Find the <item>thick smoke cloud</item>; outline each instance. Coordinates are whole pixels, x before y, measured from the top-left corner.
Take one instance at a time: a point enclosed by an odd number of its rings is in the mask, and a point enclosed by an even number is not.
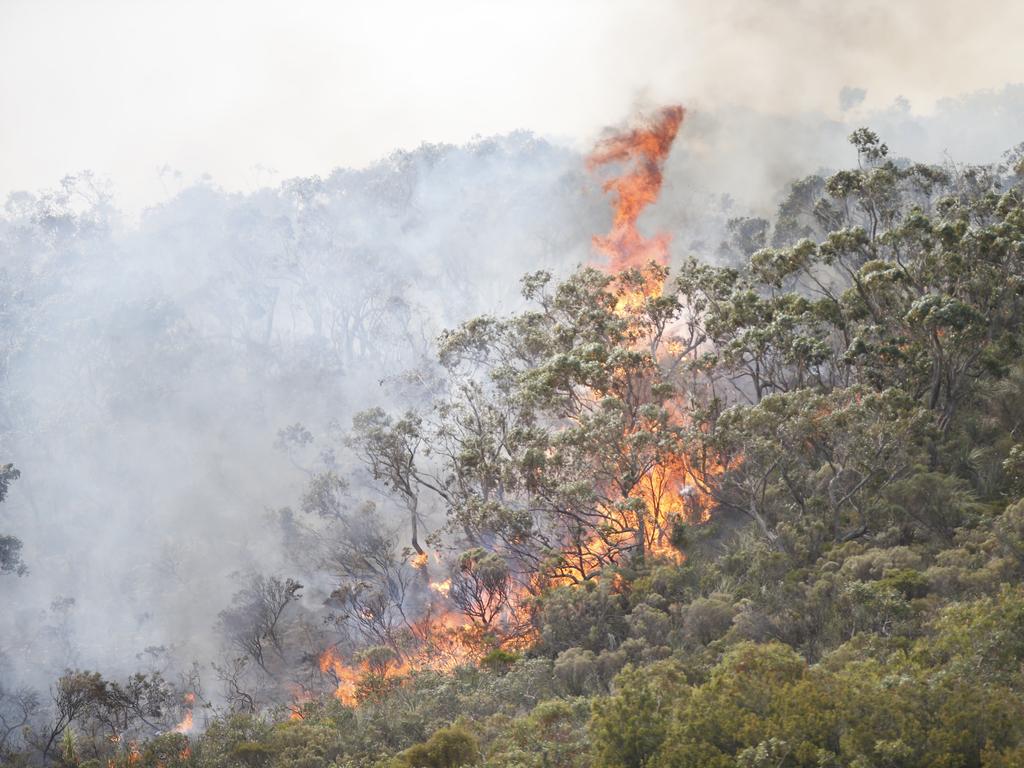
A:
[[[57,192],[12,195],[0,226],[4,255],[0,284],[5,356],[1,451],[23,471],[4,508],[5,526],[22,537],[30,575],[2,584],[10,607],[0,623],[3,675],[45,685],[66,666],[128,672],[146,647],[165,645],[176,659],[211,658],[217,647],[213,626],[246,572],[275,573],[303,566],[286,560],[277,508],[297,502],[316,454],[275,449],[278,431],[299,422],[325,439],[330,423],[346,426],[355,410],[377,403],[388,381],[407,369],[429,370],[430,344],[441,328],[480,312],[513,307],[520,273],[541,264],[563,271],[584,259],[597,212],[573,154],[524,134],[480,141],[468,147],[426,146],[359,171],[338,170],[326,178],[298,179],[248,195],[226,194],[210,184],[191,187],[127,227],[119,220],[99,183],[87,175],[66,179]]]

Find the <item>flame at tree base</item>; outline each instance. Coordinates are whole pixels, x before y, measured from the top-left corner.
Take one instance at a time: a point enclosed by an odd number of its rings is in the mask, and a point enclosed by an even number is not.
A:
[[[336,647],[330,647],[320,654],[318,661],[319,670],[334,682],[334,698],[347,706],[354,706],[399,685],[413,673],[426,670],[449,672],[463,666],[475,664],[497,646],[508,651],[532,646],[536,639],[532,630],[520,630],[501,637],[474,624],[464,615],[453,610],[446,610],[438,615],[429,615],[411,626],[409,640],[414,649],[402,652],[391,648],[366,649],[354,662],[346,661]],[[510,607],[509,611],[514,620],[517,608]]]
[[[186,709],[182,719],[179,723],[174,726],[173,732],[181,734],[187,734],[191,732],[194,726],[193,717],[193,710],[195,699],[195,693],[189,692],[184,695],[184,701]]]

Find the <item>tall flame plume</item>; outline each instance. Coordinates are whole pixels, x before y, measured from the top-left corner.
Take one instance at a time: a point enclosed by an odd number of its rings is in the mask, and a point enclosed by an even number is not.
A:
[[[664,232],[647,239],[637,230],[637,222],[644,209],[658,199],[663,181],[663,167],[685,115],[683,107],[677,105],[664,108],[640,127],[604,138],[587,159],[587,169],[594,171],[603,166],[624,163],[632,165],[627,171],[605,182],[603,189],[615,195],[612,230],[605,236],[594,236],[593,242],[597,250],[609,258],[608,270],[614,273],[630,268],[640,268],[652,261],[663,266],[667,264],[670,236]]]
[[[685,109],[678,104],[664,108],[640,122],[637,127],[610,135],[601,140],[586,161],[592,173],[606,166],[626,165],[621,173],[604,182],[603,191],[613,195],[613,217],[611,229],[607,234],[593,237],[594,248],[608,259],[604,269],[612,275],[632,269],[643,270],[652,265],[668,267],[671,235],[663,232],[647,238],[638,229],[639,217],[648,206],[657,201],[663,184],[663,168],[685,116]],[[631,492],[643,501],[645,519],[643,548],[647,553],[681,562],[683,555],[671,544],[672,530],[676,522],[705,521],[713,504],[706,480],[725,469],[716,465],[695,470],[684,455],[674,455],[648,470]],[[662,280],[648,277],[636,288],[618,297],[615,311],[624,317],[643,312],[647,299],[662,295]],[[628,538],[629,532],[641,529],[635,516],[625,511],[607,510],[615,519],[622,538]],[[608,546],[607,537],[596,537],[587,546],[584,555],[599,563]],[[677,401],[670,406],[671,421],[678,426],[687,420]],[[670,342],[658,355],[662,358],[673,356]]]

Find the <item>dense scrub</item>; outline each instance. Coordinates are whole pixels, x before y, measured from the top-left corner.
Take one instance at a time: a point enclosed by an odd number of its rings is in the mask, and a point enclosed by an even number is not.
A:
[[[134,688],[73,672],[54,686],[57,722],[19,715],[15,696],[5,697],[0,745],[9,764],[318,768],[322,766],[667,768],[671,766],[1016,766],[1024,764],[1024,334],[1024,162],[1019,151],[997,167],[936,167],[893,161],[874,133],[856,132],[857,168],[796,183],[774,222],[736,220],[723,267],[697,259],[611,275],[587,268],[560,284],[541,272],[523,280],[533,308],[510,318],[481,317],[444,335],[432,406],[394,415],[386,407],[359,415],[346,442],[400,505],[406,522],[400,537],[368,541],[333,469],[316,474],[298,513],[350,531],[337,560],[333,644],[362,652],[361,680],[346,704],[328,695],[256,706],[256,683],[241,673],[220,678],[234,686],[200,735],[147,732],[141,722],[167,708],[151,678]],[[411,563],[436,549],[451,556],[450,598],[472,632],[475,653],[451,669],[399,668],[398,659],[413,656],[403,614],[425,588]],[[286,668],[315,667],[316,659],[278,654],[298,581],[276,586],[277,613],[243,638],[256,644],[268,691],[285,689]],[[675,507],[645,495],[644,477],[669,464],[692,482]],[[426,536],[419,528],[428,510],[440,510],[445,522]],[[109,740],[132,724],[138,743]]]

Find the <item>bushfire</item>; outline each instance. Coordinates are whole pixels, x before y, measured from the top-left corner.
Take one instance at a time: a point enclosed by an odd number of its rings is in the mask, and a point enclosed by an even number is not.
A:
[[[643,312],[648,299],[661,296],[664,286],[656,270],[645,269],[650,266],[668,267],[671,236],[667,233],[659,233],[649,238],[642,235],[637,226],[641,212],[658,199],[662,187],[664,165],[685,116],[684,107],[676,105],[664,108],[637,127],[611,135],[600,141],[586,161],[591,172],[610,165],[625,164],[624,171],[602,184],[604,191],[614,195],[612,228],[607,235],[593,237],[594,248],[608,260],[601,268],[613,274],[636,269],[644,278],[637,287],[618,296],[615,311],[624,317]],[[614,508],[605,511],[620,539],[643,537],[641,544],[646,552],[658,557],[682,562],[683,554],[670,542],[676,522],[702,522],[707,520],[713,505],[707,481],[724,470],[719,464],[693,468],[686,456],[673,454],[651,466],[628,492],[643,501],[642,508],[636,511]],[[607,551],[621,543],[604,536],[596,536],[574,554],[593,570],[605,562]],[[678,401],[668,404],[671,421],[677,425],[684,424],[685,417]],[[661,361],[677,354],[669,342],[663,347],[653,347]]]
[[[410,626],[410,648],[398,650],[369,650],[354,661],[346,661],[336,647],[327,648],[319,657],[319,670],[336,684],[334,695],[345,704],[354,705],[376,689],[394,683],[416,669],[445,670],[480,659],[487,650],[497,647],[507,650],[526,647],[536,641],[530,605],[540,586],[536,577],[527,584],[514,585],[491,615],[486,611],[491,597],[483,594],[473,619],[453,601],[451,578],[428,579],[431,596],[426,616]],[[642,502],[641,508],[615,504],[599,511],[606,522],[601,533],[564,550],[565,572],[549,574],[546,584],[578,584],[580,576],[599,579],[601,566],[614,560],[614,554],[638,545],[651,556],[681,561],[683,556],[672,543],[673,530],[677,522],[703,522],[713,506],[708,486],[709,479],[723,470],[718,466],[693,468],[685,455],[672,455],[648,468],[629,491],[629,496]],[[604,191],[613,195],[613,221],[609,233],[593,236],[594,249],[607,259],[602,268],[613,275],[628,270],[642,270],[644,275],[665,274],[647,266],[668,267],[670,235],[662,232],[647,238],[636,227],[642,211],[658,199],[663,180],[663,167],[686,113],[681,106],[669,106],[635,128],[602,138],[586,162],[592,173],[608,167],[619,172],[603,184]],[[617,297],[616,312],[624,316],[642,313],[648,299],[662,295],[662,280],[646,277],[637,288]],[[670,420],[678,426],[684,422],[682,403],[669,402]],[[429,557],[423,552],[411,558],[411,565],[429,575]],[[675,354],[669,343],[664,356]]]
[[[194,724],[193,715],[193,711],[195,699],[195,694],[192,692],[187,692],[184,696],[184,703],[185,711],[181,721],[173,728],[173,732],[183,734],[187,734],[191,732]]]
[[[649,239],[642,236],[637,227],[639,217],[645,208],[658,199],[663,179],[663,167],[686,112],[681,106],[671,106],[663,109],[654,119],[632,130],[615,134],[601,141],[586,161],[591,172],[605,165],[620,163],[630,164],[625,172],[605,182],[604,190],[615,194],[612,228],[608,234],[592,238],[596,249],[609,259],[608,269],[613,273],[630,268],[642,268],[652,261],[663,266],[668,262],[670,235],[662,232]]]
[[[479,660],[487,646],[483,633],[468,617],[451,606],[443,604],[429,608],[425,616],[409,625],[401,648],[396,649],[382,646],[368,648],[353,662],[346,661],[336,647],[329,647],[318,657],[319,670],[335,683],[334,696],[343,703],[350,706],[389,687],[396,681],[417,670],[448,671],[465,664]],[[431,589],[446,598],[442,585],[449,582],[430,583]],[[512,632],[507,640],[513,643]],[[444,601],[440,597],[435,603]]]

